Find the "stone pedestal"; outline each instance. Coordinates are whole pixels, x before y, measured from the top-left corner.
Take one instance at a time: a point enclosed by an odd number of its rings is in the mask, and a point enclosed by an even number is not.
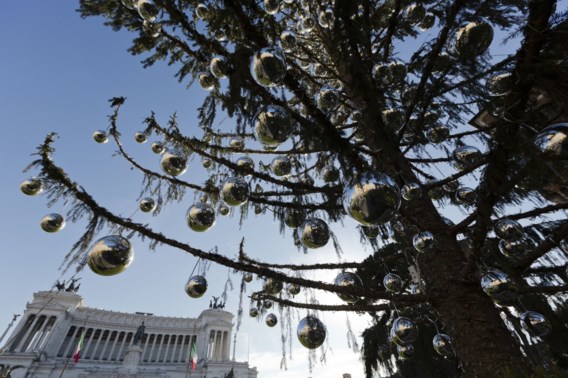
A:
[[[142,353],[142,347],[138,345],[134,345],[129,347],[126,354],[122,364],[121,368],[119,368],[119,374],[132,375],[138,373],[139,369],[139,363],[141,359]]]

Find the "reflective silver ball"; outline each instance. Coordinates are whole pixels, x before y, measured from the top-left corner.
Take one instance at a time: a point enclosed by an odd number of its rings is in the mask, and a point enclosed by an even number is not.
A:
[[[436,17],[434,14],[430,13],[426,13],[422,21],[418,24],[418,28],[422,31],[426,31],[430,29],[435,25],[436,21]]]
[[[248,156],[242,156],[237,159],[235,163],[239,169],[239,173],[242,173],[248,176],[250,175],[250,171],[254,171],[254,163],[253,159]]]
[[[224,57],[217,56],[212,59],[209,66],[211,74],[216,78],[218,79],[226,77],[229,73],[231,69],[230,65]]]
[[[248,272],[244,274],[243,279],[246,283],[248,283],[252,282],[253,278],[253,274]]]
[[[275,175],[280,177],[283,176],[290,174],[292,167],[292,165],[290,159],[284,156],[277,156],[272,160],[271,167],[272,171]]]
[[[319,25],[323,28],[327,28],[332,26],[335,20],[335,15],[334,17],[333,9],[329,8],[327,8],[319,12],[318,21]]]
[[[322,178],[324,182],[329,183],[335,182],[340,179],[339,178],[339,170],[332,165],[327,165],[322,169],[321,174]]]
[[[144,197],[146,198],[142,198],[139,202],[139,207],[142,212],[146,212],[146,213],[154,211],[156,207],[156,203],[154,199],[150,197]]]
[[[232,140],[231,138],[230,145],[231,147],[237,149],[243,149],[245,145],[244,140],[241,138],[233,138]]]
[[[474,204],[477,198],[477,195],[474,189],[467,187],[460,187],[455,193],[455,197],[456,201],[460,204],[466,205],[470,205]]]
[[[426,14],[426,10],[421,3],[414,3],[408,6],[407,6],[404,12],[404,16],[407,21],[412,25],[416,25],[423,21]]]
[[[396,214],[399,208],[401,200],[399,187],[390,177],[385,174],[365,173],[345,187],[343,195],[343,205],[348,215],[361,224],[367,226],[373,226],[386,223]]]
[[[287,285],[287,290],[290,295],[296,295],[300,293],[301,289],[300,285],[292,283],[291,283]]]
[[[413,358],[415,354],[414,346],[410,344],[405,346],[399,345],[397,345],[397,353],[399,358],[403,360],[405,360]]]
[[[263,303],[263,307],[266,309],[268,309],[272,308],[273,304],[273,302],[269,300],[264,300]]]
[[[324,85],[320,90],[317,96],[317,104],[319,108],[325,113],[329,112],[338,106],[339,102],[339,92],[334,88],[328,85]]]
[[[387,291],[391,292],[396,293],[400,292],[402,288],[402,281],[401,277],[396,274],[392,273],[389,273],[384,276],[383,281],[383,285]]]
[[[256,83],[265,87],[272,87],[280,85],[284,79],[287,69],[287,65],[284,53],[281,49],[274,47],[269,47],[261,49],[252,56],[250,68],[251,74]]]
[[[461,170],[469,167],[481,161],[483,155],[481,153],[476,147],[472,146],[464,145],[466,146],[461,146],[455,149],[452,154],[456,168]]]
[[[232,206],[239,206],[247,202],[249,198],[250,192],[248,184],[243,178],[239,177],[232,177],[227,179],[222,183],[220,192],[220,196],[227,205]]]
[[[471,59],[484,53],[492,42],[494,33],[491,25],[485,22],[472,22],[459,29],[457,33],[454,47],[456,52],[460,58]]]
[[[227,205],[222,203],[221,205],[220,203],[218,210],[221,215],[225,216],[229,214],[230,210],[230,209]]]
[[[165,150],[165,148],[162,143],[158,142],[153,142],[151,146],[151,149],[153,153],[158,154],[162,154]]]
[[[134,251],[128,239],[118,235],[109,235],[96,241],[88,253],[87,264],[94,273],[105,276],[111,276],[122,272],[132,263],[134,256]]]
[[[391,338],[394,343],[401,346],[406,346],[412,343],[417,340],[419,333],[418,328],[414,322],[410,319],[406,317],[399,317],[394,320],[390,333]]]
[[[203,167],[207,169],[208,169],[214,166],[214,161],[208,158],[203,158],[201,162]]]
[[[486,84],[487,90],[490,95],[494,97],[498,97],[505,96],[510,93],[512,88],[514,84],[514,79],[513,75],[509,73],[504,73],[506,74],[501,74],[493,77],[487,80]]]
[[[297,228],[304,222],[306,218],[305,214],[301,210],[289,209],[288,209],[284,217],[284,222],[287,227],[292,228]]]
[[[404,185],[401,189],[401,195],[404,200],[408,201],[419,198],[422,194],[422,190],[419,184],[414,182],[412,182]]]
[[[187,159],[185,155],[181,151],[173,149],[174,150],[168,150],[163,153],[160,159],[160,165],[162,169],[165,173],[173,176],[177,176],[181,175],[186,172],[187,168]]]
[[[105,131],[101,130],[98,130],[94,132],[92,136],[95,142],[102,144],[107,143],[108,141],[108,137]]]
[[[209,91],[214,89],[216,84],[216,81],[214,77],[208,73],[201,73],[198,78],[199,84],[200,85],[202,89]]]
[[[427,133],[427,137],[430,142],[433,143],[441,143],[445,141],[446,141],[450,134],[450,128],[446,126],[439,123],[437,123],[428,129]]]
[[[53,233],[57,232],[64,228],[65,224],[65,221],[63,216],[57,213],[52,213],[43,217],[40,223],[41,228],[46,232]]]
[[[25,180],[20,184],[20,188],[21,192],[29,196],[34,196],[39,194],[43,191],[43,187],[40,179],[34,178],[29,179]]]
[[[267,105],[257,113],[254,120],[255,134],[260,143],[266,146],[276,146],[286,141],[289,137],[293,128],[293,122],[289,113],[282,107],[275,105]]]
[[[208,6],[202,3],[199,3],[196,7],[195,11],[195,15],[200,19],[204,19],[206,20],[211,17],[212,13]]]
[[[189,227],[194,231],[199,232],[203,232],[208,230],[214,225],[216,220],[215,216],[215,212],[214,208],[210,205],[202,202],[198,202],[190,207],[187,212],[186,216],[186,220]]]
[[[202,297],[205,293],[207,289],[208,285],[207,280],[202,275],[197,275],[190,278],[187,283],[185,287],[186,293],[192,298],[198,298]]]
[[[481,285],[483,290],[488,296],[492,298],[495,303],[502,306],[510,306],[516,304],[518,296],[517,290],[513,283],[505,273],[497,269],[491,268],[481,277]]]
[[[446,356],[450,356],[454,354],[451,339],[448,335],[439,333],[434,336],[432,343],[434,349],[439,355]]]
[[[344,286],[356,288],[362,288],[363,284],[359,276],[354,273],[348,272],[341,272],[335,279],[334,284],[340,286]],[[344,301],[348,303],[355,303],[360,298],[349,294],[337,293],[338,297]]]
[[[330,231],[328,226],[326,222],[318,218],[312,218],[304,221],[300,227],[300,240],[303,246],[307,248],[314,249],[322,247],[326,245],[329,240],[330,236]]]
[[[134,138],[136,142],[141,144],[146,143],[147,139],[147,135],[145,133],[141,132],[137,132],[134,134]]]
[[[533,311],[527,311],[521,314],[520,319],[521,325],[523,329],[532,335],[539,337],[543,337],[549,334],[552,328],[551,324],[545,316],[537,312]]]
[[[321,346],[325,340],[327,332],[325,325],[317,318],[312,316],[308,316],[299,321],[297,329],[297,335],[298,339],[303,346],[309,349],[313,349],[317,348]]]
[[[525,234],[522,226],[517,222],[513,220],[509,219],[501,219],[496,223],[494,227],[494,231],[497,236],[498,237],[503,240],[512,242],[523,238]]]
[[[152,22],[155,21],[159,13],[159,9],[152,1],[146,0],[138,0],[137,7],[138,12],[141,18],[142,18],[146,21]]]
[[[564,161],[568,160],[568,123],[560,123],[548,126],[538,133],[534,140],[534,143],[538,151],[545,157],[552,160],[559,160]]]
[[[416,250],[421,253],[426,252],[431,250],[435,247],[436,243],[433,234],[428,231],[423,231],[413,236],[413,245]]]
[[[281,33],[280,38],[279,44],[283,51],[287,52],[288,53],[292,52],[297,46],[297,38],[295,33],[289,30],[286,30]]]
[[[505,256],[514,259],[518,259],[523,257],[529,250],[533,246],[531,240],[525,237],[512,241],[500,240],[498,247],[501,253]]]
[[[258,316],[259,312],[258,309],[254,308],[251,308],[249,311],[249,316],[254,318]]]
[[[271,15],[273,15],[277,13],[279,9],[280,3],[279,5],[279,0],[264,0],[264,8],[265,12]]]
[[[392,108],[382,111],[382,119],[385,124],[390,130],[397,131],[402,127],[404,123],[404,119],[405,115],[403,110],[396,108]]]
[[[263,286],[263,291],[267,294],[271,295],[275,295],[279,294],[282,291],[283,287],[283,283],[280,281],[271,278],[267,278],[264,283]]]
[[[270,327],[274,327],[278,322],[277,316],[275,314],[271,313],[267,315],[265,319],[266,324]]]

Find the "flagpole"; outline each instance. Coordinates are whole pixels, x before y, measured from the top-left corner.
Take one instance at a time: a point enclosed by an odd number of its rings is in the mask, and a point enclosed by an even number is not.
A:
[[[71,356],[66,359],[66,360],[63,368],[59,376],[59,378],[63,378],[62,377],[65,371]],[[84,335],[83,332],[87,333],[86,332],[86,324],[88,320],[88,315],[85,319],[84,324],[83,322],[82,336],[80,336],[80,341],[78,342],[81,342],[81,337]]]

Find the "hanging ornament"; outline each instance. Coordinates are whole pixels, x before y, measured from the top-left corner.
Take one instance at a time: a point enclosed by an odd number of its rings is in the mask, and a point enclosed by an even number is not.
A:
[[[272,308],[273,304],[273,302],[269,300],[264,300],[263,303],[263,307],[266,309],[268,309]]]
[[[163,153],[160,159],[160,165],[162,169],[165,173],[173,176],[177,176],[181,175],[186,172],[187,168],[187,158],[182,152],[178,150],[172,149],[173,150],[168,150]]]
[[[232,138],[230,142],[230,146],[235,149],[241,150],[244,149],[245,144],[243,139],[241,138]]]
[[[317,348],[321,346],[325,340],[327,332],[324,324],[317,318],[313,316],[307,316],[300,321],[297,328],[297,335],[298,339],[303,346],[309,349],[313,349]]]
[[[198,78],[199,84],[200,85],[202,89],[209,91],[213,90],[215,88],[216,82],[215,78],[211,75],[207,73],[201,73]]]
[[[396,274],[392,273],[389,273],[384,276],[383,281],[383,285],[387,291],[395,293],[399,293],[401,291],[402,287],[402,282],[403,284],[401,277]]]
[[[248,272],[244,274],[243,278],[246,283],[248,283],[252,282],[253,278],[253,274]]]
[[[246,176],[250,176],[250,171],[254,171],[254,163],[253,159],[248,156],[242,156],[237,159],[235,163],[239,169],[238,172],[243,174]]]
[[[297,46],[297,38],[295,33],[289,30],[284,30],[280,35],[280,39],[279,44],[283,51],[287,53],[294,51]]]
[[[40,223],[41,228],[46,232],[50,233],[54,233],[59,231],[65,227],[65,221],[63,216],[57,213],[52,213],[43,217]]]
[[[275,295],[279,294],[282,291],[283,287],[283,283],[280,281],[271,278],[267,278],[264,283],[263,287],[263,291],[267,294],[271,295]]]
[[[220,196],[227,205],[232,206],[240,206],[248,201],[250,193],[249,187],[247,183],[243,178],[239,177],[230,177],[222,183],[220,192]]]
[[[404,12],[404,18],[408,21],[410,25],[416,25],[423,21],[426,14],[426,10],[421,3],[414,3],[408,6],[407,6]]]
[[[406,317],[399,317],[394,320],[391,328],[390,333],[391,340],[396,344],[402,346],[407,346],[417,340],[419,333],[418,328],[414,322],[410,319]]]
[[[514,85],[514,78],[512,74],[508,73],[504,73],[493,77],[487,80],[486,85],[487,90],[490,96],[496,97],[500,97],[505,96],[511,93],[511,89]]]
[[[155,21],[159,13],[159,10],[157,6],[152,2],[148,0],[139,0],[137,4],[138,14],[139,12],[140,17],[147,21],[151,22]]]
[[[471,22],[457,31],[456,39],[454,47],[456,52],[460,58],[468,59],[472,59],[484,53],[490,45],[494,35],[492,26],[485,22]]]
[[[353,181],[345,187],[343,195],[343,205],[348,215],[361,224],[367,226],[372,226],[387,223],[397,212],[401,201],[399,188],[393,180],[385,174],[365,173]]]
[[[432,343],[434,349],[440,356],[450,356],[454,354],[451,339],[448,335],[439,333],[434,336]]]
[[[462,187],[457,189],[455,193],[455,197],[456,201],[460,204],[466,205],[470,205],[474,204],[477,198],[477,196],[475,190],[471,188],[467,187]]]
[[[482,155],[480,151],[476,147],[464,145],[457,148],[453,151],[452,155],[455,163],[455,167],[460,170],[467,169],[467,168],[476,164],[481,161]]]
[[[358,289],[363,287],[363,284],[359,276],[354,273],[350,272],[341,272],[335,279],[334,284],[338,286],[347,287],[358,288]],[[337,296],[344,301],[348,303],[354,303],[361,298],[349,294],[337,293]]]
[[[154,142],[153,144],[152,142],[151,148],[152,152],[156,154],[162,154],[165,150],[165,149],[162,143],[158,142]]]
[[[444,197],[445,197],[446,193],[444,190],[443,186],[440,185],[436,179],[431,179],[425,184],[432,187],[426,192],[428,193],[428,197],[433,200],[440,200]]]
[[[332,26],[335,20],[333,9],[329,8],[324,8],[326,9],[321,10],[318,17],[318,21],[319,25],[323,28],[327,28]]]
[[[314,29],[316,25],[316,21],[312,16],[308,15],[304,17],[303,16],[300,22],[301,22],[301,28],[300,30],[304,33],[309,33]]]
[[[324,182],[329,183],[335,182],[339,180],[339,170],[332,165],[327,165],[322,169],[321,174],[322,178]]]
[[[433,234],[428,231],[424,231],[414,235],[413,240],[413,245],[416,250],[421,253],[430,251],[435,248],[436,243]]]
[[[424,17],[420,23],[418,24],[418,28],[422,31],[426,31],[430,29],[434,26],[436,22],[436,18],[434,14],[432,13],[425,13]]]
[[[278,322],[277,316],[275,314],[271,313],[267,315],[265,319],[266,324],[270,327],[274,327]]]
[[[252,58],[250,68],[251,74],[255,82],[260,85],[266,87],[272,87],[280,85],[283,81],[287,70],[287,65],[284,52],[278,48],[274,47],[269,47],[261,49],[254,54]]]
[[[185,287],[186,293],[192,298],[198,298],[202,297],[205,293],[207,289],[208,285],[207,280],[202,275],[197,275],[190,278],[187,283]]]
[[[134,256],[134,251],[128,239],[118,235],[109,235],[96,241],[90,250],[87,257],[87,264],[94,273],[105,276],[110,276],[123,272],[132,263]]]
[[[108,142],[108,137],[105,131],[101,130],[98,130],[94,132],[92,136],[95,142],[100,143],[98,144],[103,144]]]
[[[203,167],[206,169],[208,169],[214,166],[214,162],[211,159],[207,158],[203,158],[201,162]]]
[[[276,156],[272,161],[271,165],[271,169],[274,174],[275,175],[280,177],[283,176],[290,174],[292,166],[290,159],[284,156]]]
[[[228,62],[224,57],[218,56],[212,59],[209,66],[211,74],[216,78],[219,79],[226,77],[229,73],[231,68],[229,63]]]
[[[256,114],[254,124],[255,130],[255,134],[260,143],[266,146],[276,146],[286,141],[289,137],[293,128],[293,122],[291,117],[285,109],[276,105],[269,105],[266,106]]]
[[[198,202],[190,207],[187,212],[186,216],[186,220],[189,227],[194,231],[199,232],[203,232],[209,230],[215,223],[215,211],[212,206],[206,203],[202,202]]]
[[[29,196],[34,196],[39,194],[43,191],[43,187],[41,182],[42,181],[36,178],[32,178],[30,179],[25,180],[20,184],[20,188],[21,192]]]
[[[397,345],[397,353],[399,358],[403,360],[405,360],[410,359],[414,357],[415,351],[413,345],[410,344],[405,346]]]
[[[409,201],[419,198],[422,194],[422,190],[419,184],[414,182],[412,182],[405,184],[401,189],[401,195],[404,200]]]
[[[544,337],[550,333],[552,327],[550,323],[546,317],[538,312],[532,311],[526,311],[520,315],[520,320],[522,328],[530,334],[534,336],[540,337]]]
[[[122,5],[130,10],[132,10],[136,9],[138,0],[120,0],[120,2]]]
[[[153,38],[157,38],[159,36],[162,31],[161,25],[158,23],[152,22],[145,20],[144,19],[142,26],[142,28],[147,35]]]
[[[538,151],[546,158],[551,160],[568,161],[568,123],[559,123],[548,126],[538,133],[534,140],[534,143]]]
[[[441,143],[445,141],[446,141],[450,134],[450,129],[446,126],[439,123],[436,123],[436,124],[429,128],[427,132],[427,136],[428,140],[432,143]]]
[[[320,90],[317,96],[317,104],[320,110],[322,110],[325,114],[333,110],[338,106],[339,102],[339,93],[336,89],[329,85],[324,85]]]
[[[501,219],[495,224],[494,229],[495,234],[502,240],[512,242],[523,238],[525,234],[522,226],[517,222],[513,220],[509,219]]]
[[[146,213],[154,211],[156,207],[156,203],[154,199],[150,197],[144,197],[146,198],[142,198],[139,202],[139,207],[141,211]]]
[[[277,13],[279,9],[279,0],[264,0],[264,9],[267,14],[273,15]]]
[[[147,135],[143,132],[137,132],[134,134],[134,138],[136,142],[141,144],[146,143],[147,139]]]
[[[284,218],[284,222],[287,227],[292,228],[297,228],[305,221],[306,217],[304,212],[300,210],[296,209],[287,209]]]
[[[293,283],[291,283],[287,285],[287,290],[289,294],[293,296],[299,294],[301,290],[301,289],[300,285]]]
[[[518,296],[517,290],[513,283],[505,273],[497,269],[491,268],[481,277],[481,285],[483,290],[488,296],[492,298],[495,303],[501,306],[510,306],[516,303]]]
[[[442,185],[442,187],[444,191],[449,193],[453,193],[459,188],[460,184],[459,180],[455,179],[457,180],[453,180],[449,181]]]
[[[224,216],[228,215],[230,211],[230,209],[226,204],[222,203],[219,206],[218,210],[221,215]]]
[[[254,318],[258,316],[259,312],[257,308],[251,308],[249,311],[249,316]]]
[[[505,256],[509,258],[516,259],[522,258],[528,251],[532,246],[532,244],[528,238],[523,237],[513,241],[500,240],[498,247],[501,253]]]
[[[326,245],[330,237],[330,231],[328,226],[326,222],[318,218],[313,218],[305,220],[301,225],[300,228],[300,240],[303,246],[307,248],[314,249],[322,247]]]
[[[195,15],[200,19],[206,20],[209,19],[212,14],[208,6],[202,3],[200,3],[196,6],[195,11]]]

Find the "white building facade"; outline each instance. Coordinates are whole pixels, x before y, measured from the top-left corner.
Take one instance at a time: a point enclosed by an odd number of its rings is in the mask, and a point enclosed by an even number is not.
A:
[[[209,378],[224,378],[232,373],[234,378],[257,378],[257,368],[249,368],[248,363],[235,361],[230,358],[233,322],[233,315],[221,309],[207,309],[196,318],[163,317],[145,314],[131,314],[85,307],[81,296],[73,292],[59,291],[42,291],[34,294],[34,299],[27,307],[15,329],[0,351],[0,368],[13,370],[10,377],[17,378],[66,378],[97,377],[116,378],[120,377]],[[75,364],[73,355],[84,332],[84,340],[79,361]],[[192,369],[190,354],[192,343],[196,343],[197,367]],[[143,323],[145,328],[143,337],[135,336]]]

